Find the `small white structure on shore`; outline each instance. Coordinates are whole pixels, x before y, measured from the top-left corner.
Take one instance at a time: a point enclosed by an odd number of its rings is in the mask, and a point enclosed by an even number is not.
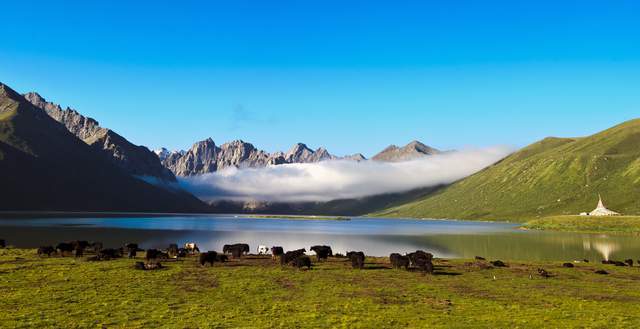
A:
[[[579,215],[586,216],[617,216],[621,214],[608,209],[604,206],[601,196],[599,194],[599,201],[597,207],[592,211],[588,213],[582,213]]]

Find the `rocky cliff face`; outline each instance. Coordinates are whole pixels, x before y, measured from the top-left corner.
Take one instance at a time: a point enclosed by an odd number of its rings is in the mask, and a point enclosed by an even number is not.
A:
[[[403,147],[399,147],[395,145],[391,145],[371,158],[375,161],[394,162],[398,162],[412,160],[426,156],[436,154],[441,152],[436,149],[430,147],[418,141],[413,141]]]
[[[270,154],[262,150],[257,149],[253,144],[238,140],[223,144],[218,148],[210,137],[208,140],[195,143],[189,151],[170,152],[163,148],[155,151],[162,160],[162,164],[178,176],[190,176],[213,172],[231,167],[242,168],[257,168],[274,165],[297,163],[314,163],[331,160],[367,161],[365,157],[359,153],[342,157],[336,157],[321,147],[314,151],[303,143],[297,143],[287,152],[275,152]],[[410,160],[429,155],[439,153],[439,151],[414,140],[404,147],[390,146],[375,156],[372,160],[394,162]]]
[[[119,167],[123,169],[129,174],[139,176],[149,176],[169,181],[175,181],[175,177],[172,172],[162,165],[157,155],[145,147],[135,145],[131,143],[123,137],[113,131],[106,128],[100,127],[98,121],[82,115],[76,111],[70,108],[62,109],[59,105],[47,101],[34,91],[23,95],[25,99],[38,108],[43,109],[50,117],[63,124],[69,131],[89,145],[94,148]]]
[[[291,163],[313,163],[326,160],[338,159],[322,147],[315,151],[308,148],[305,144],[299,143],[293,146],[287,153],[277,152],[270,154],[262,150],[257,149],[253,144],[238,140],[222,144],[219,148],[210,138],[194,144],[191,149],[185,152],[165,152],[161,149],[156,152],[164,157],[162,164],[176,175],[181,176],[189,176],[213,172],[231,167],[242,168],[254,168]]]

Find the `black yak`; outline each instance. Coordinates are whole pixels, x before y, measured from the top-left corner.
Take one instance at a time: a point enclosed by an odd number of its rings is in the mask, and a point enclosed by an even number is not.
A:
[[[408,270],[410,263],[409,257],[400,255],[399,253],[392,253],[389,257],[391,264],[393,268],[400,268],[404,267],[407,271]]]
[[[55,253],[55,248],[54,248],[51,246],[41,246],[37,249],[37,253],[39,256],[48,255],[46,256],[51,256],[52,253]]]
[[[281,263],[281,265],[284,265],[292,261],[296,258],[302,255],[307,251],[303,248],[298,250],[288,251],[280,257]]]
[[[209,263],[212,267],[214,263],[217,259],[217,252],[215,251],[207,251],[207,252],[199,254],[199,258],[198,261],[201,266],[205,266],[206,263]]]
[[[247,244],[242,243],[238,243],[236,244],[228,245],[224,245],[223,248],[223,253],[231,253],[234,258],[238,258],[242,256],[242,255],[246,253],[248,254],[250,251],[250,246]]]
[[[573,268],[574,266],[574,264],[567,262],[568,263],[563,263],[562,266],[566,268]]]
[[[361,269],[364,267],[365,256],[363,252],[361,251],[358,252],[352,251],[348,252],[347,253],[347,257],[351,260],[352,268],[356,268]]]
[[[272,258],[273,259],[277,259],[275,258],[281,256],[284,254],[284,250],[283,247],[279,246],[274,246],[271,248]]]
[[[74,248],[72,244],[71,243],[61,242],[56,246],[56,250],[59,252],[61,256],[64,256],[65,253],[69,253],[73,252]]]
[[[329,256],[333,256],[332,250],[330,246],[322,245],[323,246],[317,245],[310,247],[310,250],[314,251],[316,253],[318,260],[326,260]]]
[[[4,239],[0,239],[0,248],[5,248],[6,246],[6,241]]]
[[[311,261],[309,257],[305,255],[301,255],[297,257],[292,261],[292,266],[299,268],[306,267],[309,269],[311,268]]]
[[[93,252],[97,254],[99,251],[103,249],[103,243],[101,242],[94,242],[90,244],[90,246]]]
[[[167,250],[167,253],[170,258],[177,258],[178,256],[179,249],[177,244],[170,244]]]
[[[493,266],[498,267],[506,267],[507,265],[503,262],[500,260],[495,260],[497,261],[492,261],[490,262]]]

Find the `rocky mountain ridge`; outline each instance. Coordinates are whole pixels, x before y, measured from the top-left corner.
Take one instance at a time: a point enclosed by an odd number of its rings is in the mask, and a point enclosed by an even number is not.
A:
[[[322,147],[314,150],[303,143],[296,143],[286,152],[278,152],[270,153],[257,149],[253,144],[239,140],[232,141],[218,146],[209,138],[202,141],[197,142],[187,151],[170,151],[164,148],[154,151],[161,160],[162,164],[178,176],[191,176],[214,172],[230,167],[243,168],[258,168],[273,165],[300,163],[315,163],[330,160],[366,161],[368,159],[360,153],[339,157],[332,154]],[[388,147],[373,158],[374,161],[395,162],[415,159],[421,157],[439,153],[441,152],[417,141],[414,141],[402,147],[398,147],[394,145]]]
[[[93,148],[99,151],[106,158],[130,174],[137,176],[149,176],[161,179],[167,181],[175,181],[175,177],[171,171],[166,169],[161,163],[157,155],[145,147],[132,144],[126,139],[110,129],[101,127],[98,121],[92,118],[86,117],[75,110],[68,107],[64,110],[60,105],[49,102],[36,92],[30,92],[23,95],[25,99],[35,106],[45,111],[50,117],[63,124],[68,130]]]

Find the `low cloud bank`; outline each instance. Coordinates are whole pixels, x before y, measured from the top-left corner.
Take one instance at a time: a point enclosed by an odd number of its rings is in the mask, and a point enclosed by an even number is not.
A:
[[[406,162],[390,163],[371,161],[358,162],[345,160],[338,160],[309,164],[288,164],[256,168],[237,169],[231,168],[218,172],[196,176],[178,178],[181,186],[203,200],[210,201],[218,200],[299,202],[300,201],[327,201],[335,199],[356,198],[372,195],[407,191],[412,189],[450,183],[470,175],[500,160],[513,151],[509,147],[492,147],[490,148],[464,150],[434,155]]]

